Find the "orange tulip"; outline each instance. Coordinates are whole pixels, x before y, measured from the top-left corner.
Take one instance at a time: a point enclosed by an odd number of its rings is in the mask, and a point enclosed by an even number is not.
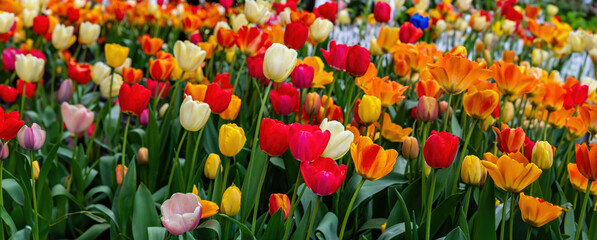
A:
[[[217,36],[216,36],[218,44],[219,45],[226,48],[229,48],[233,46],[237,37],[236,33],[233,30],[225,28],[220,28],[217,32]]]
[[[198,192],[196,185],[193,185],[193,188],[192,193],[197,196],[200,203],[202,207],[202,211],[201,218],[202,219],[208,218],[218,213],[219,209],[219,205],[215,203],[207,200],[203,200],[199,197]]]
[[[139,38],[143,52],[148,55],[154,55],[161,49],[164,42],[162,39],[155,37],[157,38],[153,38],[148,34],[144,34],[143,36]]]
[[[570,116],[571,117],[574,112],[574,109],[564,110],[566,109],[561,109],[551,113],[549,119],[548,119],[550,124],[556,129],[562,128],[566,123],[566,122]]]
[[[493,78],[500,92],[511,100],[518,97],[523,94],[529,93],[536,84],[536,80],[533,76],[524,74],[519,67],[512,63],[506,62],[499,62],[493,64],[490,68],[493,72]]]
[[[209,42],[200,42],[196,44],[203,50],[206,52],[206,59],[211,59],[213,55],[215,46],[214,45],[213,43]]]
[[[396,53],[392,55],[392,59],[394,64],[394,72],[397,76],[401,77],[405,77],[410,75],[411,73],[411,67],[409,64],[407,56],[403,53]]]
[[[208,86],[204,84],[193,84],[189,82],[188,82],[185,88],[185,94],[191,96],[193,100],[202,102],[204,101],[207,89]]]
[[[586,128],[590,133],[594,135],[597,134],[597,105],[588,105],[586,104],[579,107],[579,112],[583,122],[584,122]]]
[[[576,161],[577,166],[581,174],[592,181],[597,180],[597,144],[589,144],[589,147],[587,147],[587,144],[583,142],[582,145],[577,144],[575,145]]]
[[[284,30],[280,24],[275,24],[277,25],[270,25],[266,26],[261,30],[264,32],[268,34],[270,42],[284,44]]]
[[[574,189],[580,192],[586,193],[585,192],[587,188],[588,180],[588,179],[581,174],[577,166],[577,164],[573,163],[568,163],[567,167],[568,169],[569,176],[569,180]],[[591,185],[590,194],[593,195],[597,195],[597,182],[593,182]]]
[[[514,62],[514,61],[516,57],[516,53],[515,51],[505,50],[503,52],[502,61],[511,63]]]
[[[392,123],[392,119],[388,113],[385,113],[384,116],[381,131],[381,135],[392,142],[402,142],[406,139],[405,138],[409,136],[412,131],[412,128],[402,128],[400,125]]]
[[[483,120],[490,116],[495,109],[498,105],[499,101],[499,95],[493,90],[486,90],[478,91],[474,86],[464,94],[462,102],[465,111],[470,117]]]
[[[556,27],[553,25],[549,23],[545,23],[542,25],[538,24],[534,19],[531,19],[528,24],[529,26],[529,31],[538,38],[539,38],[549,44],[551,43],[556,33]]]
[[[224,112],[220,113],[220,117],[225,120],[229,120],[231,121],[235,119],[238,115],[240,108],[241,104],[241,100],[238,96],[234,95],[232,95],[231,100],[227,108]]]
[[[183,14],[182,22],[183,28],[185,32],[192,32],[196,30],[202,25],[202,21],[201,20],[197,15],[188,13],[189,14]]]
[[[116,180],[118,185],[122,185],[124,177],[125,175],[126,177],[127,170],[128,172],[128,167],[124,166],[124,176],[123,176],[122,172],[123,174],[122,164],[118,164],[116,167],[115,171],[116,175]]]
[[[435,64],[428,64],[429,70],[431,74],[445,91],[452,94],[459,94],[470,86],[474,80],[480,79],[486,79],[490,76],[491,72],[476,62],[472,62],[465,57],[458,55],[454,55],[447,53]]]
[[[124,81],[130,84],[134,84],[139,82],[141,79],[143,75],[143,71],[142,70],[129,67],[123,67],[122,72],[122,77]]]
[[[355,78],[355,82],[358,87],[362,89],[367,89],[371,88],[372,83],[373,79],[377,77],[377,68],[374,63],[370,63],[367,70],[364,75]]]
[[[561,87],[559,83],[552,81],[551,81],[545,84],[545,95],[543,95],[543,99],[542,103],[543,103],[546,110],[550,112],[556,111],[562,108],[564,103],[564,97],[566,93],[566,90],[562,87]]]
[[[150,59],[149,62],[149,70],[150,74],[153,79],[167,81],[172,73],[174,69],[174,64],[173,66],[172,60],[162,59]]]
[[[522,128],[510,129],[506,124],[502,123],[501,129],[495,128],[497,127],[492,127],[496,134],[497,139],[498,143],[498,149],[503,153],[512,153],[520,151],[523,144],[526,136]]]
[[[374,144],[371,138],[361,136],[356,143],[351,143],[351,153],[355,166],[356,172],[364,178],[371,181],[377,180],[385,176],[392,171],[399,153],[395,149],[384,150],[381,146]]]
[[[496,185],[505,191],[510,192],[519,192],[538,179],[542,171],[534,163],[530,163],[521,153],[519,157],[512,158],[508,155],[503,155],[494,163],[490,161],[483,160],[482,163],[487,170]]]
[[[269,200],[269,211],[270,216],[272,216],[279,210],[281,210],[285,219],[287,219],[288,218],[291,206],[290,205],[290,201],[287,195],[285,194],[280,193],[276,194],[271,194]]]
[[[552,221],[560,216],[564,209],[558,206],[556,206],[542,199],[530,196],[526,196],[524,193],[520,193],[519,203],[519,207],[521,211],[521,216],[524,222],[534,227],[540,227]]]
[[[583,136],[584,136],[587,131],[587,129],[582,119],[578,117],[569,117],[566,121],[565,126],[568,131],[570,135],[573,139],[577,139]]]
[[[387,26],[385,26],[380,29],[380,32],[378,38],[376,42],[384,51],[385,52],[390,52],[398,42],[399,36],[399,28],[395,27],[391,28]]]
[[[313,13],[306,11],[292,11],[290,15],[291,22],[299,22],[305,25],[305,26],[309,26],[316,20],[317,16]]]
[[[421,98],[422,96],[433,97],[437,97],[440,90],[440,87],[438,82],[434,80],[422,80],[416,83],[416,90],[418,98]]]
[[[406,97],[402,95],[408,87],[393,81],[388,81],[389,77],[380,78],[376,77],[372,80],[370,88],[366,89],[363,89],[366,95],[375,96],[381,100],[382,107],[388,107],[399,102]]]
[[[260,48],[265,44],[268,39],[268,35],[257,28],[253,27],[244,26],[238,30],[236,39],[235,40],[236,45],[240,50],[242,52],[249,57],[255,55]]]

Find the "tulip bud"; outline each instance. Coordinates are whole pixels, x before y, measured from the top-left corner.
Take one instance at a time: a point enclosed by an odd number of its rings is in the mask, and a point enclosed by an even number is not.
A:
[[[464,183],[467,184],[480,187],[484,185],[487,175],[487,171],[483,165],[481,164],[481,160],[477,157],[473,155],[469,155],[464,158],[462,163],[461,172],[461,178]]]
[[[378,97],[368,95],[364,95],[361,100],[358,109],[358,114],[361,121],[365,123],[371,123],[376,122],[381,114],[381,101]]]
[[[550,168],[552,166],[553,162],[553,153],[554,153],[551,145],[546,141],[538,141],[533,148],[532,153],[531,162],[535,164],[541,169],[545,170]]]
[[[439,111],[439,107],[437,103],[437,99],[433,97],[423,96],[418,101],[416,115],[417,113],[417,120],[421,121],[430,122],[434,121],[437,119]]]
[[[291,79],[293,84],[296,88],[302,89],[310,87],[313,81],[314,75],[314,69],[312,66],[302,63],[304,64],[296,65],[291,75]]]
[[[122,175],[123,171],[122,168],[122,164],[118,164],[116,167],[115,171],[116,175],[116,180],[118,185],[122,185],[123,180],[126,175],[127,171],[128,171],[128,167],[124,166],[124,176]]]
[[[148,164],[149,159],[148,158],[148,149],[145,147],[140,147],[137,154],[137,161],[138,163],[143,165]]]
[[[438,20],[440,21],[437,21],[435,29],[436,34],[440,35],[441,34],[446,31],[447,27],[447,23],[443,20]]]
[[[174,48],[174,56],[179,66],[183,71],[188,72],[194,72],[203,62],[206,56],[206,51],[202,50],[199,46],[188,41],[183,41],[185,42],[179,40],[175,43]]]
[[[376,21],[381,23],[385,23],[389,21],[391,16],[391,8],[388,3],[381,1],[379,1],[375,4],[374,9],[374,16]]]
[[[310,116],[312,115],[316,115],[319,113],[321,106],[321,99],[318,93],[316,92],[310,92],[306,94],[304,106],[306,108],[304,109],[306,114]]]
[[[91,72],[91,78],[95,84],[101,84],[101,82],[109,76],[111,72],[111,70],[109,66],[102,62],[98,62],[93,65]]]
[[[548,16],[554,16],[559,12],[559,8],[556,6],[552,4],[548,4],[547,7],[547,12]]]
[[[371,37],[370,44],[370,49],[369,49],[371,54],[375,56],[382,56],[384,53],[382,47],[377,44],[377,40],[375,37]]]
[[[439,103],[441,104],[440,105],[439,112],[440,116],[443,116],[446,112],[448,108],[448,102],[444,101],[443,101]],[[453,113],[453,110],[451,106],[449,109],[448,117],[451,117]]]
[[[507,19],[506,18],[502,24],[502,28],[504,32],[506,35],[510,35],[513,34],[516,29],[516,22]]]
[[[116,44],[107,44],[106,43],[104,53],[105,51],[105,57],[108,65],[114,68],[121,66],[126,60],[129,54],[129,48],[127,47]]]
[[[80,24],[79,31],[79,40],[82,44],[91,45],[95,44],[100,34],[100,25],[96,24],[93,24],[89,22],[83,22]]]
[[[4,143],[0,143],[0,159],[2,160],[7,159],[7,158],[9,155],[9,151],[8,144]]]
[[[102,96],[107,98],[112,97],[117,97],[119,94],[120,89],[123,83],[123,81],[121,75],[115,73],[111,75],[108,75],[100,84],[100,92]]]
[[[42,79],[44,70],[45,60],[37,57],[31,54],[24,55],[19,53],[16,57],[15,66],[15,70],[17,74],[20,79],[26,82],[31,82],[35,83]]]
[[[20,146],[24,149],[29,150],[39,150],[44,145],[46,137],[46,132],[40,128],[40,127],[37,123],[33,123],[30,127],[23,125],[20,129],[17,134],[17,138]]]
[[[230,16],[230,23],[232,27],[232,28],[236,33],[241,28],[248,25],[248,21],[244,14],[240,13],[240,14]]]
[[[505,123],[509,122],[513,119],[514,115],[514,106],[512,102],[506,102],[500,114],[500,116],[501,122],[505,122]]]
[[[32,165],[34,177],[35,180],[38,180],[39,176],[40,170],[39,162],[37,161],[33,161]]]
[[[319,43],[324,42],[328,37],[333,27],[333,23],[326,19],[318,18],[310,25],[309,30],[309,36],[315,41]]]
[[[347,10],[345,9],[344,9],[339,12],[338,13],[337,20],[339,24],[350,24],[351,20],[351,19]]]
[[[58,91],[56,94],[56,99],[57,99],[59,103],[67,102],[70,101],[73,95],[73,85],[72,80],[68,79],[62,82]]]
[[[62,24],[56,24],[52,32],[52,43],[55,48],[60,51],[62,51],[70,47],[74,42],[73,33],[74,29],[73,26],[66,26]]]
[[[168,109],[169,108],[169,104],[167,103],[166,103],[162,105],[159,110],[159,117],[162,118],[163,118],[163,117]]]
[[[288,196],[285,194],[280,193],[276,194],[271,194],[269,200],[269,212],[270,216],[273,216],[278,210],[282,210],[283,215],[285,220],[286,219],[287,219],[289,215],[290,207],[290,202]]]
[[[148,109],[144,109],[139,116],[139,122],[141,125],[146,126],[148,125],[149,117],[149,113]]]
[[[219,155],[214,153],[211,153],[208,157],[205,164],[204,169],[204,175],[209,179],[213,180],[215,179],[218,172],[218,168],[221,172],[222,171],[221,160]]]
[[[406,137],[402,145],[402,154],[406,159],[411,160],[415,159],[418,157],[419,151],[419,144],[417,139],[413,137],[409,136],[410,137]]]
[[[274,43],[267,49],[264,56],[263,71],[264,75],[269,79],[275,82],[281,82],[285,80],[291,73],[296,65],[297,55],[296,51],[278,43]]]
[[[225,191],[222,197],[222,200],[220,208],[222,213],[227,215],[230,216],[235,216],[239,212],[241,205],[240,207],[241,201],[241,192],[239,188],[235,186],[229,186]]]
[[[548,52],[544,50],[535,48],[532,52],[531,62],[534,66],[538,66],[542,65],[544,61],[548,58]]]
[[[220,127],[219,135],[218,139],[220,152],[224,155],[228,157],[232,157],[238,154],[242,149],[246,142],[245,132],[242,128],[233,123],[225,124]]]

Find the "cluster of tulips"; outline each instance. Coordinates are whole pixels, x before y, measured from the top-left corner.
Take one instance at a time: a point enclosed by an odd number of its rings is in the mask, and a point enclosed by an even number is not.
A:
[[[597,195],[597,81],[591,77],[597,65],[597,35],[586,29],[575,29],[560,18],[563,13],[574,13],[569,8],[509,0],[485,1],[384,0],[350,1],[305,1],[225,0],[197,5],[180,0],[163,1],[75,0],[3,0],[0,5],[0,100],[0,239],[284,239],[522,239],[597,239]]]

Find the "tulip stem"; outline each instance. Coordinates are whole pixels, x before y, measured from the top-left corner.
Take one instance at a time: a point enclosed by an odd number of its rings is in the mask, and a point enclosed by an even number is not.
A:
[[[351,212],[352,207],[357,197],[359,192],[366,180],[365,178],[362,178],[358,186],[355,191],[349,204],[345,214],[343,220],[339,237],[339,240],[342,240],[345,230],[346,225]]]
[[[290,227],[290,223],[292,219],[293,215],[296,205],[296,197],[298,186],[300,182],[301,177],[301,173],[299,171],[297,174],[296,182],[295,180],[294,188],[292,196],[291,204],[291,208],[289,212],[289,215],[286,221],[285,225],[285,231],[284,236],[282,239],[282,240],[286,240],[286,238],[288,235]]]
[[[527,231],[526,240],[530,240],[532,233],[532,229],[531,225],[528,225]]]
[[[35,172],[33,162],[34,164],[34,152],[32,149],[30,152],[31,170],[32,190],[32,194],[34,209],[34,219],[33,238],[34,240],[38,240],[39,238],[39,234],[38,213],[37,200],[36,195]]]
[[[461,152],[460,157],[458,162],[456,162],[457,170],[455,173],[450,196],[451,195],[452,195],[456,192],[458,188],[459,178],[462,167],[462,162],[465,156],[466,152],[468,146],[473,132],[478,121],[478,119],[473,119],[471,126],[467,133],[463,147]]]
[[[326,115],[329,103],[331,99],[331,94],[336,82],[339,80],[337,79],[336,79],[338,75],[336,71],[334,71],[334,79],[333,79],[329,89],[328,89],[327,93],[327,97],[325,105],[324,110],[322,117],[322,121],[325,117],[326,119]],[[367,0],[369,1],[371,0]]]
[[[581,208],[580,216],[578,221],[578,225],[574,240],[579,240],[582,232],[582,228],[585,214],[587,205],[589,199],[591,186],[593,181],[590,179],[589,178],[586,189],[584,193],[584,197],[583,204]]]
[[[444,112],[442,127],[440,132],[446,130],[448,120],[448,116],[449,114],[452,101],[453,95],[449,93],[448,94],[448,104],[446,110],[445,114]]]
[[[513,238],[513,226],[514,218],[515,200],[515,196],[516,195],[512,194],[510,208],[509,228],[509,239],[512,240]]]
[[[545,121],[545,123],[543,127],[542,140],[544,140],[545,141],[547,136],[547,132],[548,124],[549,124],[548,122],[551,112],[552,111],[548,111]]]
[[[237,89],[237,85],[239,81],[243,68],[245,65],[246,61],[247,60],[243,61],[242,62],[236,77],[233,87],[232,94],[236,93],[235,92],[236,87]],[[242,58],[240,59],[242,60]],[[248,85],[250,85],[249,83]]]
[[[316,216],[316,215],[319,205],[321,197],[321,196],[318,195],[317,199],[316,197],[316,201],[313,209],[309,226],[308,231],[306,236],[306,240],[309,240],[310,238],[310,237]]]
[[[179,156],[180,150],[185,139],[188,133],[188,131],[184,131],[183,135],[179,143],[177,150],[176,149],[175,161],[170,174],[167,187],[166,193],[164,196],[164,201],[168,198],[172,181],[176,167],[179,163]]]
[[[24,107],[25,103],[26,93],[27,82],[23,82],[23,90],[21,94],[21,102],[19,114],[20,112],[21,116],[24,116]]]
[[[435,169],[431,169],[431,173],[432,177],[431,180],[431,184],[427,198],[426,213],[426,218],[425,239],[428,240],[431,238],[430,233],[431,217],[433,201],[436,178],[437,175]]]
[[[225,166],[224,173],[222,181],[222,188],[220,194],[220,196],[222,196],[226,188],[227,184],[227,180],[229,173],[230,163],[230,159],[231,157],[226,156]]]
[[[259,201],[263,184],[268,168],[269,160],[270,158],[268,154],[262,173],[261,174],[261,175],[259,183],[257,193],[256,191],[256,196],[255,205],[253,209],[253,219],[251,228],[251,232],[255,233],[255,226],[258,210],[259,205]]]
[[[586,53],[581,66],[579,70],[578,77],[576,78],[580,81],[582,80],[581,77],[582,77],[584,68],[586,64],[587,59],[588,59],[589,54],[588,52]]]
[[[187,191],[192,190],[192,182],[195,164],[196,163],[196,159],[197,151],[199,147],[199,143],[201,139],[203,132],[205,128],[203,127],[198,134],[195,145],[192,159],[191,160],[191,164],[188,175],[188,181],[186,187],[189,190]]]
[[[472,190],[473,187],[469,185],[466,190],[465,199],[464,213],[465,219],[466,220],[469,207],[471,199],[470,200],[471,196]]]
[[[506,207],[508,198],[510,194],[510,192],[506,192],[505,198],[503,200],[503,205],[501,222],[500,227],[500,240],[503,240],[504,238],[505,223],[506,213]]]
[[[121,167],[122,179],[124,183],[125,173],[125,165],[126,147],[128,130],[130,123],[130,115],[128,115],[127,118],[127,122],[125,128],[123,141],[122,148]]]

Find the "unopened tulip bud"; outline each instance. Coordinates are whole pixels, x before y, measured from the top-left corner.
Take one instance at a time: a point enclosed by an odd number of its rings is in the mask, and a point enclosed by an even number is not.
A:
[[[439,113],[442,117],[445,114],[448,108],[448,102],[444,101],[443,100],[440,104]],[[448,117],[451,117],[453,113],[453,110],[450,106],[449,110]]]
[[[62,82],[58,91],[56,94],[56,99],[57,99],[59,103],[67,102],[70,101],[73,95],[73,85],[72,80],[68,79]]]
[[[279,210],[281,210],[285,219],[287,219],[289,215],[290,207],[290,202],[288,196],[285,194],[279,193],[277,194],[271,194],[269,200],[269,212],[270,216],[272,216]]]
[[[500,114],[500,116],[501,122],[505,122],[505,123],[509,122],[513,119],[514,115],[514,106],[512,102],[506,102]]]
[[[137,161],[138,163],[143,165],[147,164],[149,160],[148,157],[148,149],[145,147],[140,147],[137,154]]]
[[[222,197],[222,200],[220,208],[221,212],[229,216],[233,216],[237,215],[240,209],[241,201],[241,192],[239,188],[235,186],[231,186],[226,189]]]
[[[316,92],[308,92],[305,98],[305,113],[310,116],[312,115],[316,115],[319,113],[321,106],[321,100],[320,95]]]
[[[38,180],[39,176],[40,170],[39,162],[37,161],[33,161],[32,165],[33,169],[34,179],[37,180]]]
[[[419,144],[417,139],[413,137],[409,136],[410,137],[406,137],[402,145],[402,154],[406,159],[411,160],[415,159],[418,157],[419,151]]]
[[[482,42],[477,42],[475,45],[475,51],[479,53],[481,53],[484,49],[484,43]]]
[[[23,125],[17,134],[17,138],[20,146],[24,149],[29,150],[39,150],[44,145],[46,137],[46,132],[40,128],[40,127],[37,123],[33,123],[30,127]]]
[[[593,64],[597,64],[597,48],[594,48],[589,51],[589,55],[593,63]]]
[[[550,16],[554,16],[559,12],[559,8],[556,6],[552,4],[548,4],[547,7],[547,14]]]
[[[162,105],[159,110],[159,117],[162,118],[165,114],[169,107],[169,105],[170,104],[166,103]]]
[[[416,115],[417,113],[417,120],[427,122],[431,122],[436,120],[438,116],[439,111],[439,107],[437,101],[437,99],[433,97],[423,96],[418,101]]]
[[[0,151],[0,159],[6,159],[9,155],[9,151],[8,144],[4,143],[0,143],[1,146]]]
[[[445,21],[443,20],[439,20],[436,24],[435,30],[436,34],[440,35],[441,34],[446,31],[447,27],[447,25]]]
[[[330,21],[326,19],[320,18],[318,18],[310,25],[309,30],[309,34],[312,39],[317,42],[320,43],[326,40],[328,37],[333,27],[333,23]]]
[[[242,149],[246,142],[245,133],[243,129],[234,123],[225,124],[220,127],[219,135],[218,139],[220,152],[224,155],[228,157],[232,157],[238,154]]]
[[[554,153],[551,145],[546,141],[538,141],[533,148],[532,153],[531,162],[535,164],[541,169],[545,170],[550,168],[552,166],[553,162],[553,153]]]
[[[144,126],[147,126],[149,121],[149,113],[148,109],[144,109],[141,113],[139,117],[139,123]]]
[[[477,157],[473,155],[469,155],[464,158],[462,163],[461,172],[461,178],[464,183],[467,184],[480,187],[484,185],[487,175],[487,171],[483,165],[481,164],[481,160]]]
[[[542,65],[544,61],[548,58],[548,52],[544,50],[535,48],[532,52],[531,61],[531,62],[534,66],[538,66]]]
[[[381,114],[381,101],[378,97],[368,95],[364,95],[362,98],[358,107],[358,114],[362,122],[367,123],[371,123],[376,122]]]
[[[219,155],[214,153],[211,153],[208,157],[205,164],[204,169],[204,174],[206,178],[213,180],[215,179],[217,174],[218,170],[222,171],[221,160]]]
[[[493,46],[494,35],[491,33],[486,33],[483,38],[483,43],[488,46]]]
[[[502,28],[504,32],[506,35],[510,35],[513,34],[516,29],[516,23],[517,22],[506,19],[505,19],[502,25]]]
[[[378,56],[382,56],[384,53],[382,47],[377,44],[377,40],[375,37],[371,37],[370,46],[370,51],[371,55]]]
[[[339,24],[350,24],[351,20],[351,19],[347,10],[345,8],[338,13],[337,20]]]
[[[122,174],[122,164],[118,164],[115,170],[116,176],[116,180],[118,185],[122,185],[123,180],[127,173],[128,169],[125,165],[124,168],[124,177]]]

